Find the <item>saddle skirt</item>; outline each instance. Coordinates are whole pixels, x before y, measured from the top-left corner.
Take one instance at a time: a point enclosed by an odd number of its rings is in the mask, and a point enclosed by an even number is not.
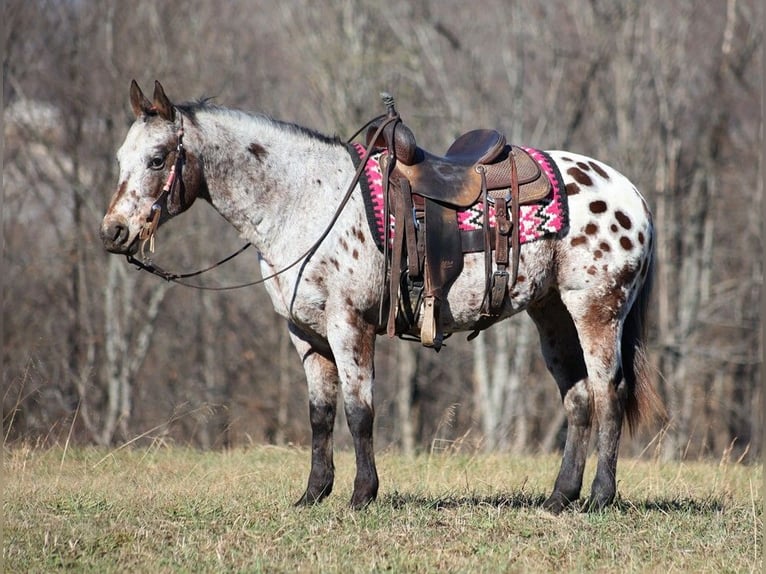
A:
[[[533,202],[520,205],[519,237],[522,244],[562,232],[568,226],[568,215],[564,184],[560,173],[548,154],[543,151],[528,147],[521,147],[539,166],[550,185],[547,195]],[[360,180],[368,221],[378,249],[383,252],[385,237],[385,218],[383,180],[380,162],[386,151],[382,150],[371,155],[364,170],[365,177]],[[490,208],[488,216],[484,212],[482,201],[480,197],[477,202],[466,208],[456,209],[459,231],[482,231],[488,221],[491,228],[495,227],[495,210]],[[359,165],[365,153],[365,147],[355,142],[348,147],[355,167]],[[389,215],[389,239],[393,237],[395,219],[392,211]],[[489,202],[493,201],[491,192]]]

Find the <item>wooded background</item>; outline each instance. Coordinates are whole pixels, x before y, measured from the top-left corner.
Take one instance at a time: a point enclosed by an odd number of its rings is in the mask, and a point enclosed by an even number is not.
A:
[[[196,291],[165,283],[104,252],[96,231],[117,181],[115,154],[131,122],[127,88],[134,77],[148,92],[157,78],[176,102],[214,95],[217,104],[257,111],[345,138],[382,109],[379,91],[393,92],[402,115],[425,148],[442,153],[458,133],[477,127],[498,127],[511,141],[546,149],[563,148],[597,157],[625,173],[644,194],[657,219],[658,259],[650,348],[658,385],[670,411],[669,424],[654,423],[623,446],[631,453],[673,458],[707,456],[749,460],[762,452],[762,387],[761,292],[763,288],[761,118],[763,5],[760,1],[571,0],[542,3],[530,0],[347,1],[271,0],[100,1],[6,0],[3,72],[4,134],[2,415],[5,441],[113,444],[167,441],[209,449],[266,442],[308,444],[307,398],[301,365],[262,287],[220,293]],[[376,374],[377,449],[395,445],[407,451],[469,448],[535,452],[560,449],[566,425],[555,384],[543,366],[533,325],[520,315],[468,342],[457,334],[438,355],[413,343],[379,339]],[[211,263],[242,245],[236,233],[207,205],[201,204],[160,230],[157,259],[165,267],[186,271]],[[249,251],[201,281],[221,285],[258,278],[257,256]],[[345,428],[336,441],[350,443]]]

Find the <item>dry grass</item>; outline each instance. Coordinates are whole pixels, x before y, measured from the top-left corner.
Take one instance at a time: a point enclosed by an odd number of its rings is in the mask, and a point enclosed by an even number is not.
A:
[[[353,475],[353,455],[338,454],[336,490],[324,505],[298,510],[290,505],[301,494],[308,468],[308,453],[303,449],[264,447],[213,453],[176,448],[127,449],[111,452],[92,449],[38,449],[15,447],[4,452],[5,482],[3,558],[8,572],[43,572],[64,568],[87,572],[222,572],[226,571],[269,572],[554,572],[745,572],[762,570],[763,467],[733,464],[620,461],[619,503],[602,514],[585,514],[574,511],[555,517],[538,508],[553,482],[559,458],[444,454],[407,459],[391,451],[378,455],[382,488],[378,502],[363,512],[347,509]]]

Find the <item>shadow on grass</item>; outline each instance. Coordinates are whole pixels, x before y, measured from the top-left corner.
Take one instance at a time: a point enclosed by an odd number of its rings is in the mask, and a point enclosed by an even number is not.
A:
[[[525,493],[501,494],[489,496],[472,495],[433,497],[395,492],[379,499],[378,504],[390,505],[394,509],[409,507],[420,507],[437,510],[464,507],[488,506],[497,508],[524,509],[541,508],[547,496],[536,494]],[[702,515],[722,512],[725,508],[724,501],[718,498],[697,499],[688,497],[669,499],[651,499],[636,501],[617,499],[605,512],[618,512],[622,513],[637,512],[657,512],[665,514],[677,513]],[[569,512],[584,511],[586,501],[582,499],[571,504]]]

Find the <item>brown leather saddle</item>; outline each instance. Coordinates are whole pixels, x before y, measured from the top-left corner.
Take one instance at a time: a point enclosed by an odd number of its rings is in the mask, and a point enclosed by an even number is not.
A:
[[[390,263],[389,286],[390,303],[387,331],[390,336],[408,334],[420,339],[423,345],[439,350],[443,340],[439,309],[450,287],[462,271],[464,253],[485,252],[486,283],[482,312],[487,325],[500,314],[508,287],[515,284],[518,271],[520,245],[518,227],[519,205],[538,201],[551,193],[550,183],[535,160],[522,149],[508,144],[504,135],[493,129],[472,130],[458,137],[442,157],[418,147],[413,133],[400,119],[391,99],[385,99],[389,114],[368,128],[366,145],[387,149],[381,164],[388,205],[395,217]],[[484,221],[489,222],[490,208],[494,211],[497,226],[476,231],[459,231],[457,212],[483,201]],[[423,319],[418,337],[416,328],[419,312]]]

